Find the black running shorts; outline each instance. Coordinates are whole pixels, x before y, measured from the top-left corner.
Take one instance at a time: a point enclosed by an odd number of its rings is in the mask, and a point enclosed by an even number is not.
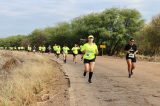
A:
[[[129,59],[133,62],[136,62],[136,57],[132,58],[128,57],[128,54],[126,57],[126,60],[130,60]]]
[[[76,56],[78,55],[73,53],[74,58]]]
[[[85,59],[84,60],[84,64],[92,62],[95,62],[95,58],[91,60]]]

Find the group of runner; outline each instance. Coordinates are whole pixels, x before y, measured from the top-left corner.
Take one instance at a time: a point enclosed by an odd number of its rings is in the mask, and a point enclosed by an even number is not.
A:
[[[89,72],[89,76],[88,81],[90,83],[92,83],[91,79],[92,79],[93,72],[95,63],[96,55],[98,55],[98,48],[96,44],[94,42],[94,37],[95,36],[92,35],[88,36],[88,40],[87,43],[82,46],[82,53],[84,53],[83,57],[84,61],[84,67],[85,65],[83,76],[86,76],[86,73]],[[127,45],[126,43],[124,50],[126,51],[126,60],[128,67],[128,78],[131,78],[132,74],[133,76],[133,71],[135,68],[136,59],[136,55],[138,51],[137,49],[137,45],[135,44],[135,40],[132,38],[131,37],[129,41]]]
[[[61,49],[60,45],[55,44],[53,47],[53,52],[54,52],[56,57],[57,57],[58,60],[61,53],[61,50],[62,48],[63,60],[65,64],[67,61],[67,56],[70,50],[70,48],[66,45],[64,45]],[[77,62],[76,58],[79,53],[80,48],[76,43],[72,49],[71,49],[73,56],[73,61],[76,65],[77,63]]]
[[[95,65],[96,55],[98,55],[98,48],[96,44],[94,42],[94,37],[93,35],[89,35],[86,43],[85,44],[80,46],[80,48],[76,43],[71,49],[66,45],[64,45],[61,49],[60,45],[55,44],[53,47],[53,49],[49,44],[48,48],[47,48],[44,46],[39,46],[38,48],[39,52],[44,53],[45,53],[47,49],[49,53],[51,53],[52,50],[52,48],[54,53],[58,60],[59,58],[62,50],[64,64],[65,63],[67,62],[67,56],[70,50],[72,51],[73,57],[73,61],[76,65],[77,63],[77,58],[76,58],[79,53],[80,50],[81,54],[81,60],[83,60],[84,65],[84,69],[83,76],[85,77],[87,73],[88,72],[89,72],[89,76],[88,81],[89,83],[93,83],[92,82],[91,78],[92,79],[94,67]],[[135,69],[136,57],[137,51],[138,53],[137,47],[133,38],[131,38],[128,43],[125,47],[124,49],[126,52],[126,60],[128,67],[128,78],[132,78],[131,77],[133,74],[133,70]],[[36,46],[31,47],[29,44],[27,48],[28,52],[32,52],[32,50],[35,54],[36,50]],[[13,50],[23,50],[26,48],[22,47],[17,47],[19,48],[14,47],[10,49]]]
[[[71,50],[72,50],[73,56],[73,61],[76,65],[77,64],[77,60],[76,58],[78,54],[79,50],[80,50],[82,54],[81,57],[82,55],[81,59],[83,60],[84,64],[84,69],[83,76],[85,77],[87,73],[88,72],[89,72],[89,76],[88,81],[90,83],[92,83],[92,79],[91,81],[93,74],[93,72],[95,64],[96,55],[98,55],[98,48],[96,44],[94,42],[94,37],[93,35],[89,35],[87,40],[87,44],[86,42],[85,44],[80,46],[80,48],[76,43],[74,46]],[[63,58],[65,64],[67,60],[68,51],[70,50],[69,47],[68,48],[65,44],[64,47],[62,48],[63,54]],[[60,46],[55,44],[53,48],[54,48],[54,52],[56,53],[58,59],[59,57],[61,48],[60,47]]]
[[[84,69],[83,76],[85,77],[87,73],[88,72],[89,72],[89,76],[88,81],[90,83],[92,83],[92,79],[94,67],[95,65],[96,55],[98,55],[98,48],[96,44],[94,42],[94,37],[93,35],[89,35],[86,43],[85,44],[80,46],[80,48],[76,43],[74,46],[71,50],[72,50],[73,56],[73,61],[76,65],[77,61],[76,58],[78,54],[79,49],[80,50],[82,54],[81,57],[82,55],[81,59],[83,60],[84,64]],[[63,54],[63,58],[65,64],[67,60],[68,51],[70,50],[69,47],[68,48],[65,44],[64,47],[62,48]],[[60,52],[61,49],[57,49],[61,47],[58,45],[54,45],[54,52],[56,53],[57,57],[58,58],[59,58]]]

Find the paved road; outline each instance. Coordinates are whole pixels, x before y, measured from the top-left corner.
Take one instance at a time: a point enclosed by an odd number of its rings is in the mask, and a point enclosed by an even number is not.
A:
[[[88,78],[88,75],[85,79],[82,75],[83,71],[83,64],[80,60],[80,57],[78,57],[78,64],[74,64],[72,61],[72,57],[70,54],[67,64],[63,64],[62,60],[58,60],[58,61],[63,67],[67,75],[69,76],[71,84],[70,92],[71,106],[160,106],[160,64],[155,63],[143,62],[137,62],[137,66],[135,71],[134,72],[134,76],[130,79],[126,76],[128,76],[127,71],[127,66],[125,60],[126,59],[122,59],[111,57],[97,57],[95,70],[94,71],[93,82],[94,83],[90,84],[87,82]]]

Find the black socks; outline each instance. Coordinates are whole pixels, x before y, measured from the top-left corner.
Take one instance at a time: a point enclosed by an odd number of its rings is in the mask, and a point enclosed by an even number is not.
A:
[[[87,72],[85,71],[84,70],[83,76],[85,77]]]
[[[93,72],[89,72],[89,77],[88,82],[91,83],[92,83],[91,79],[92,79]]]
[[[89,72],[89,76],[88,81],[90,83],[92,83],[91,78],[92,80],[93,72]],[[84,71],[83,76],[85,77],[87,73],[87,71]]]
[[[66,59],[64,59],[64,63],[66,63]]]

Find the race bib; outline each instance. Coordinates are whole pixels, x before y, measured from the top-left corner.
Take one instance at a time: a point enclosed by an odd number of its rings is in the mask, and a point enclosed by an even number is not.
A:
[[[87,53],[86,56],[89,57],[91,56],[91,53]]]
[[[129,54],[129,56],[127,57],[133,58],[136,56],[133,54]]]

